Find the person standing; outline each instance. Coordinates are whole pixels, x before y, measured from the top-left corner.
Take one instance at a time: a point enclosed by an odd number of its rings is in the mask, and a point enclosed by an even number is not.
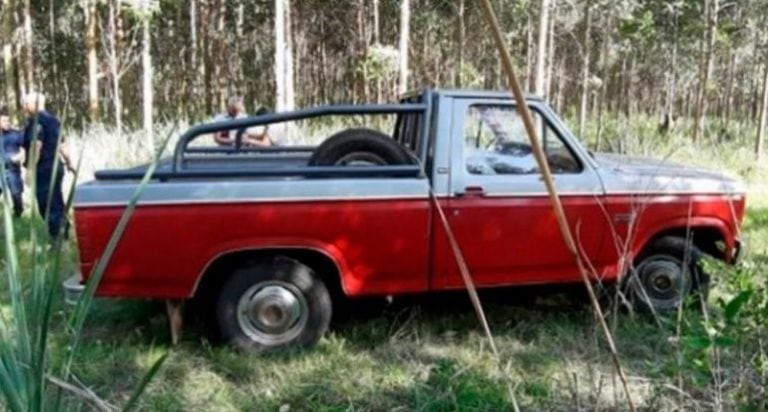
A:
[[[0,109],[0,139],[2,142],[2,156],[5,167],[5,175],[6,187],[10,193],[13,205],[14,215],[18,218],[23,212],[23,203],[22,199],[23,189],[23,183],[21,171],[22,164],[24,163],[25,153],[23,146],[24,140],[20,131],[12,128],[8,109],[4,107]]]
[[[24,132],[24,142],[28,155],[28,168],[35,167],[36,179],[35,194],[39,211],[42,217],[46,220],[51,238],[56,238],[60,236],[63,222],[66,225],[65,208],[62,190],[62,182],[64,175],[64,167],[73,172],[72,164],[69,157],[60,141],[60,122],[54,115],[45,110],[45,96],[40,93],[28,93],[23,100],[23,108],[28,118],[27,124]],[[36,159],[36,164],[29,163]]]

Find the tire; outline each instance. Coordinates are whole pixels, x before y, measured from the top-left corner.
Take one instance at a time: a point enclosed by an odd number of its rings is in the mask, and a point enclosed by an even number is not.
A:
[[[371,129],[361,128],[357,129],[348,129],[337,133],[325,140],[315,151],[309,160],[308,165],[313,166],[364,165],[394,165],[411,164],[412,160],[408,152],[397,142],[385,134]]]
[[[702,252],[689,241],[681,237],[670,236],[660,238],[647,248],[638,256],[627,280],[628,294],[634,309],[643,312],[661,314],[673,312],[691,295],[700,301],[705,300],[708,294],[708,277],[701,267]]]
[[[315,345],[327,331],[332,315],[332,302],[327,288],[309,267],[293,259],[285,257],[276,257],[251,264],[235,270],[219,291],[216,307],[216,314],[220,335],[223,341],[244,350],[261,352],[281,349],[310,347]]]

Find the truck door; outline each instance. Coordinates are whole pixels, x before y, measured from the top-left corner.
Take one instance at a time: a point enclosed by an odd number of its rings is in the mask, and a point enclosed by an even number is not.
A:
[[[453,99],[449,186],[446,215],[477,285],[486,286],[575,281],[579,279],[578,270],[561,237],[555,216],[520,117],[514,105],[504,100]],[[599,178],[583,149],[567,139],[567,132],[542,103],[532,103],[530,107],[571,227],[578,243],[589,259],[598,255],[607,228],[600,202],[604,192]],[[435,288],[464,287],[447,242],[435,240]]]

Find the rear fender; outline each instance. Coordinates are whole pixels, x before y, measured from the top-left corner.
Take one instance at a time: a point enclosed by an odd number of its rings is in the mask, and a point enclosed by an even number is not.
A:
[[[209,258],[198,274],[193,288],[190,293],[190,297],[195,295],[203,278],[212,265],[220,259],[230,254],[242,252],[267,252],[271,250],[283,250],[288,249],[312,251],[323,255],[333,262],[337,269],[340,277],[339,282],[344,293],[349,294],[360,287],[355,284],[354,277],[350,276],[348,266],[342,254],[334,245],[313,240],[288,238],[270,238],[266,239],[260,238],[248,238],[223,243],[218,245],[208,253]]]

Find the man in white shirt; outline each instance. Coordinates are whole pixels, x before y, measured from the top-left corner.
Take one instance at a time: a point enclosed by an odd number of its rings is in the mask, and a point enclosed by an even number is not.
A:
[[[259,125],[250,127],[246,129],[234,130],[228,130],[217,132],[214,136],[216,143],[222,146],[234,146],[238,135],[241,134],[241,142],[242,146],[272,146],[273,144],[267,132],[267,127],[263,125]],[[238,96],[233,96],[228,99],[227,104],[227,111],[218,115],[213,119],[215,122],[245,118],[247,116],[242,98]]]

